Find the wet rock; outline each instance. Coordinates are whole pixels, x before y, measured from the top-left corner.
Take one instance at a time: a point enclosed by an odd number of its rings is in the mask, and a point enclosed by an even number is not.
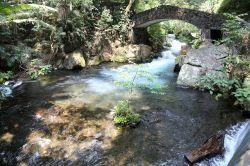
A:
[[[149,121],[149,124],[154,124],[162,122],[160,121],[162,120],[155,118],[157,119],[151,119],[153,120]]]
[[[113,53],[112,49],[112,45],[111,45],[112,43],[102,35],[100,33],[96,33],[95,35],[93,45],[92,43],[91,54],[93,56],[103,56],[105,54],[111,54]]]
[[[188,55],[186,54],[190,51],[191,47],[188,45],[186,44],[181,46],[181,50],[180,54],[183,55]]]
[[[176,56],[175,63],[175,64],[174,72],[178,72],[182,69],[181,68],[184,64],[184,60],[187,55],[187,54],[191,48],[187,45],[183,45],[181,48],[181,50],[180,55]]]
[[[214,136],[213,136],[206,141],[198,148],[192,151],[186,155],[185,156],[186,161],[191,165],[202,160],[206,158],[213,157],[217,155],[221,155],[223,153],[224,145],[224,134],[218,134]]]
[[[203,68],[206,68],[210,70],[220,70],[224,61],[222,60],[227,57],[229,52],[230,52],[229,48],[223,45],[218,46],[213,45],[209,46],[203,47],[199,49],[191,49],[184,61],[185,64],[189,64],[193,66],[199,66]]]
[[[250,162],[250,146],[249,144],[249,148],[248,146],[249,150],[247,151],[241,156],[240,161],[238,165],[241,166],[248,166]]]
[[[100,140],[98,141],[102,140],[103,136],[104,137],[103,133],[100,132],[95,135],[95,139]]]
[[[193,87],[199,87],[199,81],[202,75],[205,75],[209,73],[219,72],[222,69],[225,58],[230,54],[230,49],[227,47],[223,45],[218,46],[214,45],[206,45],[198,49],[192,49],[184,59],[184,64],[181,68],[177,81],[178,86]]]

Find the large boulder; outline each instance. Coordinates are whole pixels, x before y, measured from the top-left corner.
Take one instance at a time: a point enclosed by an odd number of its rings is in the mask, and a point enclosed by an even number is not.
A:
[[[209,45],[205,46],[201,47],[203,48],[195,49],[191,49],[187,56],[184,59],[184,64],[181,68],[177,81],[178,86],[191,87],[199,87],[199,81],[202,75],[203,75],[220,71],[222,69],[224,61],[227,56],[231,54],[229,48],[224,45],[218,45],[220,46],[212,45]]]
[[[128,49],[128,53],[127,56],[130,61],[138,62],[142,62],[145,61],[151,57],[152,53],[152,48],[150,46],[142,44],[138,44],[140,45],[129,45]]]
[[[71,53],[65,55],[64,59],[59,59],[57,63],[57,66],[60,68],[64,68],[70,70],[77,68],[83,68],[87,65],[86,64],[83,53],[80,51],[75,51]]]
[[[203,72],[201,71],[203,71],[201,67],[189,65],[190,64],[184,64],[181,68],[177,81],[177,84],[180,86],[198,87],[199,85],[199,80]]]
[[[111,61],[120,62],[144,62],[148,60],[152,59],[152,49],[150,46],[142,44],[137,45],[133,44],[130,45],[122,46],[112,49],[114,50],[114,53],[111,58]]]

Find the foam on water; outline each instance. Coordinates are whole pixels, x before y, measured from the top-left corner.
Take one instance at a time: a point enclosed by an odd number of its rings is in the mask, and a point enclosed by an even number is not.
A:
[[[238,123],[238,124],[230,128],[225,136],[224,142],[224,146],[225,150],[224,157],[220,157],[220,156],[213,158],[208,161],[207,161],[202,162],[196,165],[200,166],[224,166],[228,165],[230,161],[234,155],[237,149],[240,145],[242,141],[246,135],[247,131],[246,130],[247,127],[250,123],[250,121],[249,121],[242,123]]]
[[[102,79],[92,78],[90,80],[89,78],[86,82],[88,85],[88,91],[95,92],[100,94],[104,94],[112,92],[117,90],[118,88],[111,83],[103,80]]]
[[[167,71],[171,71],[173,69],[175,62],[176,55],[180,53],[181,47],[186,43],[182,43],[176,40],[174,34],[169,34],[167,38],[171,45],[170,49],[162,52],[161,56],[149,63],[144,64],[139,67],[144,71],[148,72],[157,76],[159,76],[159,74],[164,73]],[[88,90],[91,91],[102,94],[111,92],[117,89],[114,84],[106,80],[91,78],[86,81],[88,85]],[[103,68],[100,72],[100,74],[104,76],[104,78],[110,78],[113,82],[116,81],[123,81],[127,78],[121,78],[120,76],[121,72],[128,71],[128,68],[134,66],[134,64],[127,64],[129,65],[124,65],[117,68],[113,68],[109,69]],[[152,85],[157,84],[165,84],[163,83],[167,81],[160,78],[157,78]],[[136,79],[137,83],[141,83],[146,81],[142,79]],[[132,71],[132,72],[128,73],[130,77],[131,76],[132,76],[136,73]],[[105,86],[105,89],[101,88]],[[171,72],[172,76],[174,73]]]

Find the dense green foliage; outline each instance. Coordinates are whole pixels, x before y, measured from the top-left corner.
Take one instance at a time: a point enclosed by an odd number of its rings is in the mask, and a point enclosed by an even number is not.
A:
[[[235,16],[231,14],[224,14],[227,19],[225,23],[224,22],[224,27],[221,29],[223,30],[225,37],[219,42],[229,45],[235,44],[233,43],[237,42],[242,42],[243,40],[244,35],[249,31],[250,31],[249,27],[242,27],[238,21],[237,20]]]
[[[224,12],[229,13],[234,12],[240,14],[245,13],[250,11],[250,1],[246,0],[223,0],[223,1],[219,9],[219,12],[224,13]]]
[[[29,70],[28,72],[30,76],[31,79],[36,79],[40,76],[48,74],[50,72],[51,72],[52,67],[50,66],[52,65],[48,65],[42,64],[44,63],[40,60],[38,59],[33,59],[30,64]]]
[[[125,15],[123,3],[128,1],[121,1],[121,7],[114,9],[109,9],[104,5],[102,5],[103,1],[83,0],[66,0],[62,1],[58,0],[49,1],[45,0],[39,1],[34,0],[29,2],[29,4],[24,4],[17,2],[1,2],[0,7],[0,38],[4,40],[0,40],[0,71],[5,72],[8,70],[12,70],[15,72],[22,70],[26,71],[30,74],[32,78],[37,78],[37,76],[42,75],[51,70],[50,64],[53,64],[57,60],[58,56],[62,56],[77,49],[82,50],[86,56],[91,56],[91,50],[95,39],[100,35],[109,40],[119,40],[124,44],[128,38],[127,34],[131,25],[128,14]],[[41,59],[40,67],[36,66],[35,71],[32,64],[33,59]]]
[[[243,107],[248,110],[250,110],[250,87],[241,87],[243,88],[239,88],[232,94],[235,96],[236,100],[235,104],[237,105],[241,105]]]
[[[230,55],[225,62],[223,68],[220,73],[211,74],[204,76],[201,80],[201,84],[204,88],[209,90],[211,94],[215,93],[217,99],[220,97],[232,97],[236,99],[235,104],[241,106],[246,110],[250,110],[250,92],[249,85],[244,85],[244,79],[249,75],[250,71],[250,61],[243,55]],[[248,49],[249,45],[249,41],[246,41],[245,40],[245,36],[249,36],[250,29],[241,25],[240,24],[236,17],[230,14],[226,14],[227,20],[224,25],[223,32],[224,30],[224,35],[223,39],[219,42],[227,45],[232,48],[237,47],[239,53],[246,47],[248,47],[244,49]],[[247,51],[242,52],[247,54]],[[245,41],[247,43],[244,47]],[[230,51],[233,52],[233,50]]]
[[[12,71],[9,71],[5,72],[0,72],[0,84],[4,82],[5,81],[10,79],[14,76]]]
[[[240,87],[240,82],[237,78],[233,78],[229,79],[227,73],[221,72],[223,73],[217,74],[219,73],[209,74],[201,78],[201,84],[204,88],[209,90],[210,94],[216,93],[216,97],[217,99],[220,97],[225,96],[223,97],[227,96],[227,97],[233,93],[236,89]]]

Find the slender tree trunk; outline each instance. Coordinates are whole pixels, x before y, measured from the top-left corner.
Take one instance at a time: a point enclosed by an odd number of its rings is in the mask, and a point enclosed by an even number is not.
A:
[[[70,3],[69,5],[67,0],[64,0],[60,2],[60,5],[58,9],[59,17],[59,19],[64,20],[65,20],[70,12],[70,11],[72,7],[71,8],[72,4]]]
[[[129,0],[129,2],[125,10],[125,14],[128,14],[131,10],[135,1],[136,0]]]

